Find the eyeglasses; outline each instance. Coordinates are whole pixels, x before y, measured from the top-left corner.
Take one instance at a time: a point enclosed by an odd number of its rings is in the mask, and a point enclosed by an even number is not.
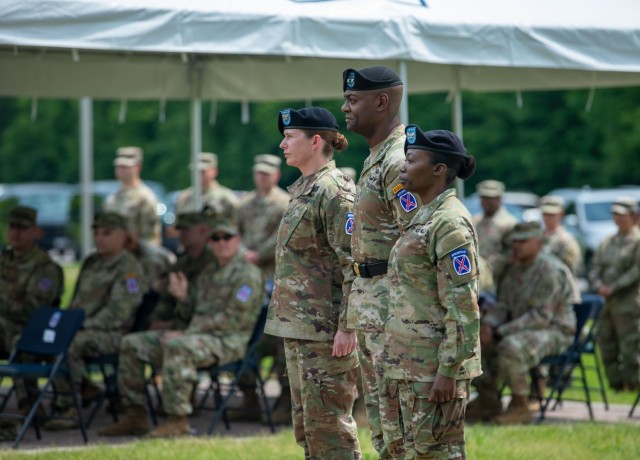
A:
[[[213,235],[211,236],[211,240],[214,242],[218,242],[222,240],[227,241],[228,241],[234,237],[234,235],[226,234],[222,235]]]

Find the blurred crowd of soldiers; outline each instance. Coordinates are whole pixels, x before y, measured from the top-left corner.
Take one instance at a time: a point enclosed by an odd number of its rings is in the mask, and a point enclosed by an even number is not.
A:
[[[86,404],[100,394],[87,378],[85,360],[107,353],[121,353],[118,383],[124,417],[101,432],[106,436],[149,433],[150,429],[144,394],[144,364],[151,364],[162,377],[163,410],[168,420],[151,433],[159,437],[189,433],[188,416],[193,412],[192,393],[198,378],[197,368],[238,359],[243,352],[262,304],[272,285],[277,230],[290,196],[279,187],[281,157],[265,154],[254,157],[253,174],[255,189],[241,199],[218,182],[218,157],[212,153],[201,153],[195,166],[201,173],[202,211],[196,211],[193,189],[184,190],[177,199],[175,228],[182,249],[178,257],[161,246],[161,228],[153,192],[140,179],[144,153],[137,147],[120,147],[114,160],[115,174],[123,186],[108,199],[93,223],[95,251],[83,261],[68,308],[82,308],[87,316],[70,350],[69,363],[73,379]],[[572,341],[576,326],[571,305],[581,300],[575,279],[581,266],[579,243],[562,227],[563,203],[559,197],[544,196],[539,203],[544,225],[536,222],[520,222],[502,206],[503,183],[487,179],[476,186],[484,212],[475,217],[480,256],[482,375],[473,382],[480,396],[467,407],[467,419],[491,419],[501,423],[518,423],[530,420],[528,371],[547,354],[562,351]],[[610,209],[619,232],[605,240],[596,253],[588,276],[592,289],[607,300],[596,334],[611,387],[616,390],[640,388],[640,231],[637,225],[637,202],[621,196]],[[35,243],[40,236],[35,209],[20,206],[9,212],[8,245],[0,255],[0,356],[6,359],[22,328],[37,307],[59,305],[64,285],[63,270]],[[265,336],[260,348],[262,356],[273,356],[273,372],[284,389],[273,418],[278,423],[291,423],[291,403],[281,338]],[[55,409],[70,419],[51,421],[44,426],[51,429],[73,428],[75,411],[70,398],[58,397]],[[240,384],[245,407],[259,407],[254,382],[245,378]],[[513,398],[504,411],[497,394],[500,383],[509,385]],[[28,382],[18,389],[19,406],[25,411]],[[240,415],[246,420],[260,419],[257,412]]]

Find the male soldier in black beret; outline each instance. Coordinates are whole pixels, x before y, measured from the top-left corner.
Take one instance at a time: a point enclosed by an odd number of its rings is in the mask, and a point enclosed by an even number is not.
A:
[[[399,427],[397,398],[392,390],[384,387],[382,353],[384,342],[384,327],[388,305],[388,282],[386,274],[389,254],[400,234],[411,220],[420,204],[419,199],[406,190],[399,180],[399,172],[404,162],[405,125],[401,124],[398,115],[403,89],[403,82],[392,69],[380,65],[358,70],[350,68],[343,71],[344,111],[347,129],[364,137],[370,148],[370,154],[364,163],[356,189],[354,208],[354,227],[352,237],[352,253],[356,275],[349,300],[348,327],[357,329],[360,361],[366,406],[372,441],[381,458],[403,455],[402,433]],[[382,432],[382,425],[385,429],[386,446]]]

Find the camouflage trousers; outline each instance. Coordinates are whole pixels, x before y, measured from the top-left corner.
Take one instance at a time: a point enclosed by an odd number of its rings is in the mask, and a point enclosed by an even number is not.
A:
[[[291,391],[293,428],[296,441],[305,451],[305,460],[350,460],[362,458],[357,433],[357,427],[351,413],[356,394],[356,383],[358,363],[356,353],[340,358],[332,356],[333,343],[329,341],[310,341],[294,339],[284,339],[286,361]]]
[[[466,454],[464,432],[464,416],[469,393],[469,380],[458,381],[455,399],[445,403],[434,403],[427,401],[434,382],[424,382],[400,380],[386,380],[385,386],[391,394],[397,397],[399,401],[399,408],[402,424],[404,443],[404,451],[402,456],[395,458],[410,459],[466,459]]]
[[[192,414],[191,395],[193,387],[198,381],[198,368],[212,365],[223,360],[224,350],[221,340],[214,336],[202,334],[184,335],[167,339],[166,335],[171,331],[148,331],[125,335],[120,346],[118,377],[118,389],[126,405],[144,406],[146,402],[144,369],[146,364],[162,370],[163,380],[162,390],[163,406],[167,414],[180,415]]]
[[[357,330],[358,346],[358,356],[360,365],[364,398],[371,435],[371,441],[381,460],[401,457],[404,451],[402,433],[399,423],[398,414],[398,399],[383,389],[384,375],[383,359],[384,339],[384,332],[378,331],[372,332]]]
[[[488,347],[483,347],[481,357],[483,374],[472,381],[474,385],[496,388],[500,388],[502,383],[506,383],[510,388],[513,395],[528,396],[530,392],[530,386],[528,380],[529,370],[538,365],[543,357],[563,352],[573,342],[573,337],[558,330],[549,329],[545,330],[527,330],[514,333],[503,337],[498,343]]]
[[[117,353],[122,335],[120,332],[110,332],[91,330],[83,330],[78,332],[68,352],[67,361],[72,380],[79,395],[81,383],[86,369],[86,364],[85,360],[89,358],[95,358],[105,354]],[[55,380],[56,389],[64,394],[58,396],[56,404],[59,408],[64,409],[73,406],[73,400],[70,394],[71,390],[67,380],[63,378],[59,378]]]
[[[625,385],[630,389],[640,389],[640,307],[636,306],[635,310],[619,308],[614,303],[606,303],[597,325],[596,334],[597,341],[610,385],[615,388]]]

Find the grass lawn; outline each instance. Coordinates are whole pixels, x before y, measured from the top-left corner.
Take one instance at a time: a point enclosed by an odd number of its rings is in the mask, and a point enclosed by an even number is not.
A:
[[[640,459],[639,427],[631,425],[606,425],[594,423],[577,423],[579,424],[504,427],[472,426],[467,428],[467,453],[469,459],[485,460],[525,460],[530,459],[561,460]],[[229,437],[193,438],[170,440],[142,440],[123,445],[103,445],[67,450],[48,450],[27,452],[0,450],[0,458],[9,460],[20,459],[31,459],[56,460],[62,458],[66,460],[81,459],[129,460],[134,459],[186,459],[191,460],[208,459],[241,460],[298,460],[303,458],[302,451],[294,442],[292,430],[285,430],[273,436],[234,438]],[[361,430],[360,438],[365,459],[372,460],[378,458],[368,439],[368,430]]]

